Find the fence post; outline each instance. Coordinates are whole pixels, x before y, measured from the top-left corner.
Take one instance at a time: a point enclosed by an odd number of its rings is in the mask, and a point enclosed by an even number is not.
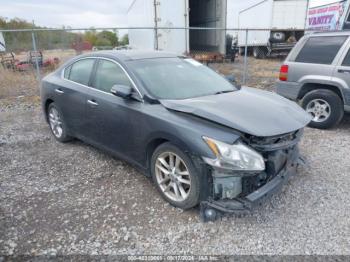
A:
[[[39,65],[37,53],[35,56],[36,73],[37,80],[40,81],[41,79]],[[35,37],[34,31],[32,31],[32,41],[33,49],[35,53],[37,52],[36,42]]]
[[[244,62],[243,79],[242,84],[244,85],[246,84],[247,68],[247,63],[248,47],[248,29],[246,29],[245,47],[244,56]]]

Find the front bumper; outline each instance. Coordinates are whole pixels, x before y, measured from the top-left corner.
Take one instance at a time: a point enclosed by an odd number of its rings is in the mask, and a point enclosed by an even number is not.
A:
[[[253,210],[257,206],[262,204],[265,200],[269,198],[275,193],[281,190],[283,186],[288,180],[289,178],[297,173],[297,167],[300,165],[305,165],[305,161],[302,157],[298,156],[298,158],[286,164],[284,167],[277,175],[264,185],[253,192],[246,196],[241,198],[229,199],[213,200],[209,200],[201,202],[200,207],[200,214],[203,221],[215,220],[220,216],[226,213],[237,214],[247,213]]]

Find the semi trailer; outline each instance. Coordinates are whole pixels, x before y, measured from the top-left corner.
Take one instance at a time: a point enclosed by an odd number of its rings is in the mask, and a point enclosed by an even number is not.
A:
[[[238,15],[238,26],[237,37],[238,45],[241,53],[244,52],[246,45],[248,48],[248,52],[253,54],[257,58],[264,58],[274,53],[277,54],[288,53],[299,39],[304,35],[306,15],[308,8],[308,0],[261,0],[251,4],[247,4],[244,8],[237,1],[233,1],[232,5],[239,5],[240,9]]]
[[[225,0],[160,0],[133,0],[127,11],[128,23],[130,27],[138,27],[138,29],[129,29],[129,43],[132,48],[170,51],[181,54],[208,53],[225,55],[227,51],[226,48],[226,34],[225,30],[202,30],[188,29],[188,27],[209,28],[226,28],[227,19],[227,1]],[[140,29],[140,27],[151,27],[155,29]]]

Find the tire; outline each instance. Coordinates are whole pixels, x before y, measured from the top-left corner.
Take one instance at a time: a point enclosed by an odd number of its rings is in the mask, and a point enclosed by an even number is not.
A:
[[[47,117],[50,128],[51,131],[56,140],[63,143],[72,140],[72,137],[68,135],[68,132],[67,127],[64,120],[62,112],[59,108],[55,103],[50,103],[47,109]],[[56,111],[58,115],[56,116],[55,115],[54,111]],[[52,120],[56,117],[55,122],[56,120],[56,123]],[[56,128],[54,128],[55,123],[56,124],[57,124]],[[60,132],[57,130],[61,130]],[[57,128],[60,127],[60,129]]]
[[[302,102],[302,106],[313,118],[313,119],[308,126],[313,128],[326,129],[333,127],[339,123],[342,119],[344,114],[344,108],[342,99],[338,95],[332,91],[323,89],[318,89],[308,93],[303,97]],[[317,103],[323,107],[329,107],[329,110],[321,109],[321,113],[318,113],[322,116],[316,121],[317,112],[314,112],[313,108],[317,107]],[[324,117],[323,115],[328,115],[328,117]],[[323,113],[324,110],[327,113]]]
[[[253,54],[254,58],[259,59],[265,59],[267,55],[267,49],[264,47],[254,47],[253,50]]]
[[[190,157],[173,144],[166,142],[168,143],[161,144],[154,152],[151,159],[151,172],[153,181],[162,197],[173,206],[183,209],[189,209],[199,204],[200,198],[200,185],[201,185],[199,173],[196,168]],[[167,169],[164,165],[160,164],[159,158],[163,159],[168,163],[166,156],[168,153],[173,154],[179,157],[183,161],[184,165],[181,164],[179,167],[179,172],[187,168],[189,175],[180,176],[182,179],[189,180],[190,184],[189,188],[185,188],[186,184],[182,184],[183,190],[187,191],[187,196],[181,200],[174,199],[176,196],[174,187],[170,186],[169,187],[170,183],[179,183],[179,181],[175,182],[168,177],[167,183],[162,184],[159,182],[164,180],[160,180],[160,176],[164,175],[156,165],[160,166],[167,171],[172,168]],[[175,185],[178,189],[178,192],[182,198],[180,187]],[[165,193],[165,188],[169,188]],[[185,171],[181,172],[184,173]]]

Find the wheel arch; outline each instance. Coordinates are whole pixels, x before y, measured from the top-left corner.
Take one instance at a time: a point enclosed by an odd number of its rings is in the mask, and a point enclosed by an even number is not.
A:
[[[54,100],[50,98],[46,99],[44,106],[45,119],[48,123],[48,109],[50,104],[54,102]]]
[[[177,147],[186,153],[190,152],[190,150],[188,144],[179,138],[169,134],[161,133],[163,134],[158,134],[151,137],[148,141],[146,148],[146,158],[145,156],[146,166],[149,171],[150,169],[150,164],[153,153],[156,149],[158,147],[162,144],[166,143],[170,143]]]
[[[337,85],[331,84],[310,83],[305,83],[300,90],[297,98],[300,100],[303,99],[306,94],[310,92],[318,89],[329,90],[333,92],[338,95],[341,99],[344,104],[344,96],[341,90]]]

